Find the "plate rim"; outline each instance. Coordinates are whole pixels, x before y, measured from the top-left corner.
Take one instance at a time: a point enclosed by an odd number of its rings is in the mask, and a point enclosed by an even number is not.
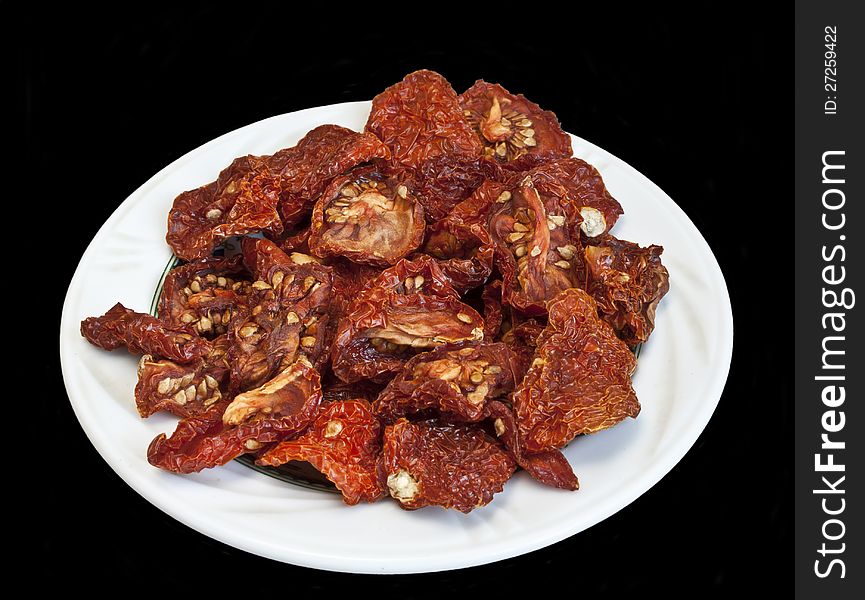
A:
[[[138,197],[157,184],[170,172],[180,168],[194,156],[207,151],[243,130],[288,117],[297,118],[305,114],[328,110],[347,110],[370,105],[370,101],[355,101],[318,106],[276,115],[236,128],[192,149],[162,168],[126,197],[100,227],[83,252],[68,286],[61,313],[59,348],[64,385],[78,422],[99,454],[123,481],[158,509],[191,528],[223,543],[260,556],[307,567],[353,573],[419,573],[466,568],[522,555],[566,539],[605,520],[636,500],[664,478],[686,455],[706,428],[720,401],[731,367],[734,332],[732,307],[727,283],[717,258],[708,242],[684,210],[654,182],[627,162],[601,147],[575,135],[569,134],[578,141],[597,149],[623,165],[645,185],[649,185],[686,227],[696,234],[694,241],[702,245],[711,259],[712,277],[724,292],[718,300],[725,319],[720,331],[722,338],[717,345],[723,359],[723,368],[712,369],[711,398],[705,398],[695,416],[702,425],[687,430],[688,435],[680,438],[639,476],[610,495],[603,509],[595,512],[591,523],[586,525],[579,518],[568,526],[530,537],[518,545],[499,545],[499,550],[487,552],[481,556],[462,556],[456,565],[452,554],[444,557],[427,557],[421,566],[416,558],[387,559],[387,565],[383,566],[380,559],[358,556],[349,563],[334,564],[334,558],[285,546],[276,547],[239,532],[227,532],[207,518],[206,512],[180,511],[153,492],[112,454],[93,431],[70,390],[69,370],[74,363],[69,345],[64,341],[64,331],[68,328],[73,294],[81,285],[82,267],[90,258],[94,249],[126,211],[132,207]]]

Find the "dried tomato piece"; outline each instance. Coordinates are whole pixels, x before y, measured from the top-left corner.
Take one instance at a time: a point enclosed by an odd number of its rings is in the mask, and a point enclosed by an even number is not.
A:
[[[147,451],[148,461],[154,466],[177,473],[189,473],[224,464],[242,454],[258,450],[265,444],[282,440],[305,430],[315,418],[321,399],[319,374],[305,358],[301,357],[271,380],[260,387],[238,395],[229,403],[225,400],[217,403],[211,410],[200,416],[182,419],[171,437],[161,434],[152,441]]]
[[[487,180],[474,193],[465,200],[456,205],[447,217],[430,226],[428,237],[424,250],[439,259],[462,258],[470,255],[479,248],[492,245],[489,229],[489,220],[494,212],[502,209],[501,203],[496,202],[503,193],[506,200],[511,198],[505,184]]]
[[[563,290],[574,286],[577,280],[577,267],[572,261],[580,243],[578,227],[581,219],[576,206],[568,200],[566,188],[539,176],[537,186],[530,175],[516,183],[508,184],[486,181],[470,198],[456,206],[448,217],[434,226],[426,250],[438,256],[458,255],[472,247],[494,245],[497,266],[503,277],[503,302],[523,312],[536,315],[545,314],[545,302]]]
[[[315,201],[333,179],[358,165],[377,159],[390,159],[390,151],[374,134],[360,133],[335,125],[323,125],[313,129],[294,147],[282,150],[272,157],[273,168],[278,174],[280,196],[279,211],[286,227],[293,226],[311,212]]]
[[[331,264],[333,271],[333,289],[331,307],[331,317],[337,321],[343,315],[361,290],[382,273],[379,269],[366,265],[360,265],[344,259],[338,259]]]
[[[331,269],[304,255],[286,255],[270,240],[248,238],[243,241],[244,260],[256,277],[249,300],[249,311],[231,322],[229,334],[232,340],[229,352],[233,390],[243,390],[260,385],[303,355],[318,366],[327,361],[326,333],[332,282]]]
[[[225,238],[266,231],[277,236],[284,229],[276,208],[279,198],[278,182],[271,176],[267,157],[249,156],[236,158],[232,164],[220,173],[216,181],[177,196],[169,213],[166,240],[176,256],[184,260],[193,261],[209,256],[217,245]]]
[[[423,208],[402,179],[387,174],[379,167],[372,166],[357,169],[334,179],[315,204],[309,246],[313,254],[320,257],[343,256],[355,262],[380,266],[392,265],[418,247],[423,241],[425,224]]]
[[[386,422],[392,422],[400,417],[412,415],[433,409],[440,415],[466,422],[478,421],[484,418],[487,401],[506,396],[516,387],[515,357],[504,343],[465,343],[459,347],[443,346],[416,356],[407,362],[400,373],[392,380],[374,403],[374,412]]]
[[[625,343],[618,339],[609,324],[599,318],[596,303],[585,291],[572,287],[548,303],[549,323],[538,338],[535,358],[526,376],[512,396],[520,434],[528,453],[537,453],[561,448],[577,435],[595,432],[612,426],[627,417],[637,417],[640,407],[629,377],[636,367],[636,360]]]
[[[526,314],[539,315],[546,313],[545,303],[561,291],[574,286],[577,280],[577,270],[572,258],[579,247],[579,235],[577,229],[581,219],[574,206],[568,202],[566,196],[559,195],[562,190],[542,179],[538,182],[527,176],[514,188],[499,193],[497,200],[504,208],[495,212],[490,220],[489,230],[497,248],[497,265],[503,276],[503,301]],[[506,202],[501,202],[502,194],[509,196]]]
[[[401,419],[385,428],[383,449],[379,466],[379,475],[391,496],[397,500],[402,508],[412,510],[431,505],[455,509],[465,513],[489,503],[495,494],[501,491],[516,468],[514,460],[498,443],[477,426],[454,426],[417,424]]]
[[[518,465],[529,473],[532,478],[545,485],[567,490],[574,491],[579,488],[578,480],[566,458],[559,450],[551,450],[536,454],[527,454],[519,437],[517,424],[512,410],[501,402],[494,400],[486,406],[485,415],[493,420],[494,429],[497,436],[513,455]]]
[[[428,255],[419,254],[410,260],[406,259],[401,260],[393,266],[380,272],[377,276],[369,280],[366,284],[366,289],[380,288],[394,291],[401,294],[422,293],[443,297],[459,298],[459,292],[454,286],[451,279],[447,277],[441,267],[441,263]]]
[[[456,93],[444,77],[432,71],[420,70],[407,75],[402,81],[388,88],[373,99],[371,112],[366,125],[366,131],[373,133],[389,147],[394,161],[411,168],[417,168],[425,161],[435,156],[459,154],[473,156],[480,156],[482,145],[463,116]]]
[[[343,367],[356,373],[348,377],[353,381],[366,377],[390,376],[418,349],[433,347],[453,339],[476,339],[480,332],[465,326],[477,323],[480,316],[473,310],[459,302],[459,294],[440,267],[440,263],[429,256],[421,254],[410,260],[403,259],[393,266],[372,277],[365,276],[360,292],[356,283],[352,289],[354,295],[342,304],[340,328],[334,335],[343,335],[334,346],[334,371],[348,376]],[[438,312],[430,315],[436,334],[436,340],[406,339],[406,332],[417,332],[418,321],[424,317],[416,311],[423,311],[422,305]],[[390,331],[381,336],[357,335],[365,327],[369,327],[368,335],[375,333],[383,321],[389,323]],[[374,365],[349,365],[352,356],[361,361],[374,359],[379,363]],[[423,295],[416,301],[395,298],[401,295]],[[350,322],[352,314],[363,322],[351,327]]]
[[[530,174],[536,187],[543,188],[549,193],[564,198],[575,206],[581,217],[580,230],[585,238],[594,238],[610,230],[624,211],[620,204],[608,191],[599,172],[593,166],[578,158],[569,158],[548,163],[533,169]]]
[[[506,177],[496,163],[472,155],[456,154],[442,154],[426,160],[413,172],[414,176],[413,188],[416,196],[424,207],[427,220],[431,223],[445,218],[456,205],[467,198],[487,179],[499,181]]]
[[[159,319],[171,326],[188,326],[201,336],[211,338],[224,334],[231,320],[241,306],[245,305],[250,291],[250,282],[242,263],[242,257],[238,255],[230,258],[214,257],[192,262],[172,269],[165,278],[158,306]]]
[[[501,86],[479,80],[459,97],[460,105],[484,146],[484,156],[496,161],[506,168],[521,171],[550,160],[572,156],[571,139],[563,132],[555,114],[544,110],[521,95],[514,95]]]
[[[441,344],[483,340],[483,320],[475,310],[451,296],[440,297],[421,293],[406,294],[394,289],[373,288],[362,291],[339,323],[332,349],[332,366],[334,374],[346,383],[365,379],[388,379],[418,350],[425,351]]]
[[[182,365],[169,360],[156,360],[150,355],[143,356],[138,367],[138,381],[135,388],[136,405],[140,416],[144,418],[163,410],[181,417],[191,417],[203,414],[224,397],[228,390],[228,375],[230,370],[227,361],[228,338],[223,336],[214,341],[211,352],[206,358],[190,364]]]
[[[589,277],[586,289],[597,303],[601,317],[611,325],[621,339],[630,345],[635,345],[646,341],[654,328],[655,311],[659,302],[669,289],[669,273],[659,260],[664,247],[653,245],[643,249],[637,244],[606,235],[591,241],[592,245],[586,247],[584,253]]]
[[[195,361],[211,352],[211,345],[206,339],[199,337],[190,327],[170,327],[151,315],[136,312],[117,303],[102,316],[85,318],[81,324],[81,333],[91,343],[106,350],[113,350],[124,346],[133,354],[148,354],[166,358],[179,363],[189,363]]]
[[[531,176],[525,176],[520,181],[509,184],[487,181],[469,198],[455,207],[448,217],[433,226],[425,250],[438,257],[463,256],[469,249],[493,245],[496,250],[496,264],[503,275],[503,298],[505,303],[530,314],[545,314],[544,302],[560,291],[573,286],[577,279],[576,267],[571,261],[580,244],[578,226],[581,220],[576,206],[567,199],[568,190],[562,185],[554,185],[546,178],[539,175],[537,186]]]
[[[308,462],[335,484],[342,493],[345,504],[354,505],[362,501],[373,502],[382,496],[383,490],[377,476],[376,463],[381,447],[380,424],[370,410],[369,403],[363,400],[336,401],[324,406],[310,428],[301,436],[288,441],[283,441],[260,456],[255,463],[267,466],[278,466],[293,460]]]
[[[469,291],[486,283],[492,272],[495,250],[493,246],[482,246],[471,251],[463,258],[450,258],[439,261],[439,265],[445,276],[462,295]]]

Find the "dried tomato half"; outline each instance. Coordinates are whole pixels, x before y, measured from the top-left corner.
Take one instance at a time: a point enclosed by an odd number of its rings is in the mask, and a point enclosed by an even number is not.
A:
[[[252,284],[248,311],[232,321],[229,333],[232,343],[229,349],[229,358],[233,391],[243,390],[260,385],[303,355],[318,366],[327,360],[326,332],[332,284],[331,269],[301,255],[288,256],[269,240],[248,238],[243,241],[244,260],[257,279]]]
[[[568,257],[578,250],[580,242],[577,227],[582,219],[556,186],[548,186],[546,181],[535,182],[529,175],[510,190],[501,191],[495,201],[503,207],[490,218],[489,232],[497,247],[497,265],[503,276],[503,301],[526,314],[537,315],[546,313],[545,303],[561,291],[574,286],[577,280],[576,266]],[[507,199],[501,202],[503,194]]]
[[[616,239],[611,234],[592,240],[592,245],[587,246],[584,251],[588,274],[588,284],[585,288],[597,303],[601,317],[611,325],[621,339],[631,346],[646,341],[654,328],[655,311],[659,302],[669,289],[669,276],[667,270],[661,263],[660,257],[664,247],[653,245],[643,249],[636,243]]]
[[[506,168],[521,171],[550,160],[572,156],[571,139],[563,132],[555,114],[544,110],[521,95],[513,95],[500,85],[479,80],[459,97],[460,105],[484,146],[484,156],[497,162]]]
[[[433,409],[438,414],[468,422],[484,419],[487,401],[506,396],[516,387],[515,358],[507,346],[501,343],[465,343],[459,347],[443,346],[416,356],[407,362],[400,373],[391,381],[373,405],[376,414],[386,422],[392,422],[400,417],[412,415]]]
[[[242,262],[242,257],[238,255],[231,258],[212,257],[188,263],[171,270],[165,278],[158,306],[159,319],[171,326],[188,326],[204,337],[212,338],[225,333],[231,320],[241,306],[245,306],[250,290],[250,282]]]
[[[279,211],[286,227],[292,227],[311,212],[315,201],[333,179],[354,167],[378,159],[390,159],[390,151],[374,134],[360,133],[335,125],[322,125],[311,130],[294,147],[280,151],[271,158],[273,169],[277,174],[280,196]]]
[[[402,508],[412,510],[431,505],[455,509],[465,513],[489,503],[495,494],[501,491],[517,466],[510,454],[480,428],[476,426],[414,424],[403,418],[385,428],[383,449],[379,466],[379,475],[391,497],[395,498]]]
[[[138,367],[138,381],[135,388],[136,405],[140,416],[145,418],[155,413],[163,410],[181,417],[189,417],[198,416],[210,410],[212,406],[224,398],[228,390],[228,375],[230,370],[227,361],[228,336],[222,336],[213,342],[212,350],[207,357],[190,364],[182,365],[169,360],[157,360],[149,355],[143,356]]]
[[[423,240],[425,223],[423,208],[400,178],[386,175],[381,168],[373,166],[356,169],[335,179],[322,194],[314,207],[309,245],[313,254],[320,257],[343,256],[355,262],[380,266],[391,265],[417,248]]]
[[[548,163],[533,169],[530,173],[535,186],[549,194],[558,196],[567,202],[574,205],[581,217],[580,230],[584,238],[594,238],[610,230],[624,211],[620,204],[608,191],[599,172],[593,166],[578,158],[569,158]]]
[[[506,177],[496,163],[473,155],[453,154],[443,154],[431,158],[421,163],[419,167],[413,171],[414,178],[413,187],[415,194],[424,207],[427,219],[431,223],[442,219],[448,215],[455,205],[469,197],[486,179],[498,181]]]
[[[301,358],[262,386],[238,395],[229,403],[224,399],[203,415],[182,419],[171,437],[161,434],[152,441],[147,451],[148,461],[154,466],[177,473],[189,473],[224,464],[242,454],[259,450],[265,444],[280,441],[305,430],[315,418],[321,399],[319,374],[305,358]]]
[[[527,453],[538,453],[561,448],[577,435],[595,432],[612,426],[627,417],[637,417],[640,407],[629,377],[636,367],[636,359],[625,343],[617,337],[609,324],[599,318],[596,303],[585,291],[571,287],[548,303],[549,322],[538,338],[535,358],[526,376],[512,396],[520,434]]]
[[[428,70],[420,70],[407,75],[402,81],[388,88],[374,98],[365,130],[378,136],[391,151],[393,160],[410,168],[417,168],[425,161],[435,156],[460,154],[471,156],[480,156],[482,146],[466,120],[460,108],[457,95],[446,79],[439,74]]]
[[[495,212],[504,209],[499,205],[512,197],[505,184],[487,180],[474,193],[465,200],[456,205],[446,217],[430,226],[424,251],[440,259],[463,258],[486,246],[492,247],[492,239],[489,230],[489,221]],[[503,202],[496,202],[500,197]]]
[[[445,276],[462,295],[471,290],[484,284],[492,273],[495,250],[492,245],[478,247],[470,251],[462,258],[453,257],[439,261],[439,265]]]
[[[354,505],[362,501],[373,502],[382,496],[383,490],[377,476],[376,463],[381,447],[380,425],[365,400],[336,401],[322,406],[318,415],[309,429],[302,435],[291,440],[281,442],[261,455],[255,462],[260,465],[278,466],[292,460],[308,462],[335,484],[342,493],[345,504]]]
[[[436,296],[423,293],[402,293],[395,289],[371,288],[360,293],[339,323],[332,349],[332,368],[335,375],[346,382],[370,379],[385,380],[393,376],[413,354],[444,344],[483,340],[483,320],[475,310],[452,296]]]
[[[380,272],[377,276],[368,281],[365,287],[369,289],[376,288],[388,289],[402,294],[423,293],[443,297],[459,298],[459,292],[454,286],[450,278],[446,276],[442,268],[442,263],[427,255],[419,254],[409,260],[404,258],[393,266]]]
[[[106,350],[113,350],[124,346],[133,354],[147,354],[166,358],[179,363],[192,363],[211,352],[211,344],[205,339],[200,337],[189,327],[169,327],[152,315],[135,312],[118,303],[101,316],[87,318],[81,322],[81,333],[91,343]]]
[[[176,256],[184,260],[193,261],[209,256],[218,244],[226,238],[265,231],[277,236],[283,231],[283,225],[277,210],[279,199],[279,187],[268,166],[268,157],[250,156],[236,158],[232,164],[220,173],[216,181],[191,191],[184,192],[177,196],[169,213],[166,240]]]

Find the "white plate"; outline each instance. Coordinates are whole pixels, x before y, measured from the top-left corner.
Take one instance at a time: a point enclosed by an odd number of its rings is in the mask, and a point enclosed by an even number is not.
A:
[[[159,433],[173,431],[176,419],[161,414],[144,421],[137,416],[133,398],[137,359],[124,351],[109,353],[88,344],[79,334],[79,323],[85,317],[102,314],[117,301],[145,313],[170,252],[164,240],[167,214],[176,194],[211,181],[236,156],[268,153],[293,145],[314,126],[333,123],[361,131],[371,103],[354,102],[309,109],[270,118],[219,137],[173,162],[128,197],[105,223],[87,249],[70,284],[63,310],[60,343],[64,380],[76,415],[98,452],[124,480],[150,502],[188,526],[225,543],[262,556],[309,567],[359,573],[407,573],[446,570],[492,562],[542,548],[592,526],[632,502],[662,478],[683,457],[708,422],[721,395],[730,364],[733,332],[731,308],[723,275],[709,247],[691,221],[663,191],[626,163],[580,138],[572,137],[574,153],[599,169],[612,195],[622,203],[626,213],[615,227],[616,236],[642,244],[663,244],[663,261],[669,270],[671,289],[658,308],[655,332],[642,350],[633,383],[643,408],[639,416],[602,432],[575,440],[564,451],[580,480],[581,490],[569,493],[536,484],[520,471],[490,505],[468,515],[434,508],[405,512],[390,500],[347,508],[337,495],[306,489],[272,479],[238,463],[183,477],[150,467],[144,454],[149,443]]]

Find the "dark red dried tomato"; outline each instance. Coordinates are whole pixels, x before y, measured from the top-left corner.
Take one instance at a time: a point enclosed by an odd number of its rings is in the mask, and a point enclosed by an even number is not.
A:
[[[227,360],[228,336],[222,336],[213,341],[211,353],[205,358],[186,365],[181,365],[169,360],[156,360],[149,355],[143,356],[138,367],[138,381],[135,388],[136,406],[141,417],[146,417],[163,410],[181,417],[191,417],[203,414],[224,397],[228,390],[228,375],[230,370]]]
[[[284,228],[276,208],[279,198],[279,187],[268,166],[268,157],[250,156],[235,159],[229,167],[222,171],[216,181],[196,189],[182,193],[175,200],[168,217],[168,229],[166,240],[176,256],[184,260],[194,261],[209,256],[216,246],[225,238],[266,231],[278,236]]]
[[[513,354],[504,343],[466,343],[460,347],[443,346],[416,356],[407,362],[400,373],[391,381],[373,405],[376,415],[386,422],[392,422],[401,417],[433,409],[440,415],[466,422],[479,421],[485,417],[485,407],[488,401],[505,396],[515,388],[517,382]]]
[[[388,88],[374,98],[365,130],[378,136],[391,151],[393,160],[411,168],[417,168],[425,161],[436,156],[460,154],[471,156],[480,156],[482,145],[463,116],[456,93],[444,77],[432,71],[420,70],[408,75],[400,82]]]
[[[573,491],[579,489],[579,482],[566,458],[559,450],[551,450],[536,454],[529,454],[525,452],[512,409],[497,400],[489,401],[485,409],[485,417],[493,420],[493,424],[496,435],[512,454],[518,465],[529,473],[532,478],[545,485]]]
[[[489,223],[489,232],[497,247],[496,263],[503,276],[503,301],[528,315],[541,315],[546,313],[545,302],[563,290],[573,287],[578,279],[573,257],[579,248],[579,235],[577,228],[580,222],[579,214],[565,196],[558,195],[561,189],[542,180],[537,184],[528,176],[510,190],[500,192],[496,200],[503,208],[493,214]],[[503,193],[508,199],[501,203]]]
[[[347,310],[352,301],[357,297],[358,293],[382,272],[379,268],[353,263],[345,259],[336,259],[331,264],[333,272],[333,290],[331,306],[331,317],[338,320]],[[336,322],[333,323],[335,329]]]
[[[317,198],[333,179],[358,165],[377,159],[390,159],[390,151],[374,134],[360,133],[334,125],[322,125],[311,130],[296,146],[281,151],[274,155],[272,161],[274,170],[278,173],[280,196],[279,211],[286,227],[293,226],[310,213]]]
[[[520,434],[528,453],[537,453],[561,448],[577,435],[595,432],[614,425],[626,417],[636,417],[641,409],[629,377],[636,367],[636,359],[624,342],[617,338],[609,324],[599,318],[596,304],[586,292],[575,287],[561,293],[548,304],[549,322],[538,338],[535,358],[526,376],[512,396]]]
[[[664,247],[653,245],[643,249],[638,244],[616,239],[610,234],[591,240],[592,245],[586,247],[584,253],[588,275],[587,291],[597,302],[601,317],[611,325],[621,339],[631,346],[645,342],[653,330],[656,307],[669,288],[669,274],[659,259]]]
[[[265,444],[280,441],[305,430],[314,419],[321,400],[320,380],[318,373],[305,358],[301,358],[260,387],[238,395],[229,403],[225,398],[201,416],[182,419],[171,437],[161,434],[152,441],[147,451],[148,461],[154,466],[177,473],[189,473],[224,464],[242,454],[259,450]]]
[[[491,246],[482,246],[471,251],[463,258],[450,258],[439,261],[439,265],[446,278],[450,280],[455,289],[462,295],[469,291],[486,283],[492,272],[495,249]]]
[[[404,259],[393,266],[380,272],[377,276],[368,281],[365,287],[368,289],[379,288],[390,290],[403,294],[421,293],[443,297],[459,298],[460,294],[451,281],[442,270],[441,263],[428,255],[418,254],[410,260]]]
[[[230,258],[208,258],[186,264],[172,269],[165,278],[158,306],[159,319],[170,326],[189,326],[201,336],[211,338],[224,334],[227,330],[229,323],[240,307],[246,305],[250,282],[240,255]]]
[[[496,246],[496,264],[503,277],[503,302],[530,315],[546,314],[545,302],[561,291],[573,286],[577,280],[577,269],[572,260],[580,245],[578,226],[581,218],[573,204],[568,201],[565,188],[560,185],[551,185],[542,177],[537,187],[529,175],[517,183],[509,185],[486,181],[470,198],[456,206],[448,217],[435,225],[426,247],[428,251],[438,256],[459,254],[474,246]]]
[[[239,391],[260,385],[295,361],[300,356],[305,356],[318,367],[328,359],[326,334],[332,283],[331,269],[302,254],[286,255],[270,240],[246,238],[243,242],[244,261],[257,278],[252,284],[248,310],[231,323],[229,332],[232,342],[229,351],[232,390]]]
[[[281,442],[261,455],[255,462],[260,465],[277,466],[293,460],[309,462],[335,484],[342,493],[346,504],[355,505],[361,501],[372,502],[381,497],[384,491],[377,477],[376,463],[381,447],[380,424],[370,410],[369,403],[364,400],[336,401],[321,407],[319,414],[309,429],[301,436],[291,440]]]
[[[513,95],[500,85],[479,80],[459,97],[460,105],[484,146],[484,156],[496,161],[506,168],[521,171],[550,160],[572,156],[571,139],[563,132],[555,114],[544,110],[521,95]]]
[[[423,241],[425,223],[423,208],[415,198],[409,186],[401,178],[387,175],[381,167],[370,166],[356,169],[333,180],[315,204],[309,241],[311,252],[318,257],[343,256],[357,263],[384,266],[393,264],[417,248]]]
[[[379,466],[379,475],[389,494],[399,502],[402,508],[412,510],[431,505],[455,509],[465,513],[489,503],[495,494],[501,491],[517,466],[510,454],[477,426],[462,426],[413,424],[403,418],[385,428],[383,449]]]
[[[431,223],[442,219],[448,215],[455,205],[469,197],[486,179],[499,181],[506,177],[496,163],[471,155],[455,154],[442,154],[424,161],[414,172],[413,191],[425,209],[427,221]]]
[[[475,310],[451,296],[437,296],[420,293],[406,294],[394,289],[370,288],[360,293],[339,323],[332,351],[332,368],[335,375],[347,383],[364,379],[385,380],[393,376],[415,352],[428,350],[442,344],[483,339],[483,320]]]
[[[81,333],[91,343],[106,350],[113,350],[125,346],[132,354],[147,354],[165,358],[180,363],[188,363],[193,362],[207,355],[211,350],[211,344],[205,339],[200,337],[189,327],[170,327],[151,315],[135,312],[118,303],[102,316],[85,318],[81,324]]]
[[[571,158],[547,163],[532,170],[530,174],[535,185],[544,193],[557,196],[573,206],[581,217],[580,230],[584,239],[596,237],[610,230],[624,211],[618,201],[610,195],[599,172],[593,166],[578,158]]]
[[[489,221],[493,213],[503,208],[496,201],[506,190],[506,184],[486,180],[472,195],[454,207],[447,217],[430,226],[424,250],[439,259],[462,258],[470,255],[479,248],[486,246],[492,247],[492,239],[489,232]]]

